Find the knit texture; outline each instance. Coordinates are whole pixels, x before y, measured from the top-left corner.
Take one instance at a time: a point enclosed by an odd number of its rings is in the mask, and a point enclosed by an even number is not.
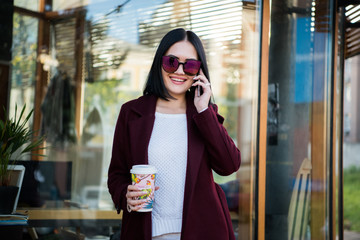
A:
[[[148,148],[148,158],[149,164],[154,165],[157,169],[156,181],[155,185],[161,187],[155,193],[155,200],[152,213],[152,236],[156,236],[168,233],[181,233],[184,194],[188,147],[187,134],[186,114],[165,114],[156,112],[154,125]]]

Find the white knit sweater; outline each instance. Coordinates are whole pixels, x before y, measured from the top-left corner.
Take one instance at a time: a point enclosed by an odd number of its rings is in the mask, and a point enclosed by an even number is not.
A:
[[[161,187],[155,193],[155,200],[152,213],[152,237],[168,233],[177,233],[181,232],[184,194],[188,147],[187,132],[186,114],[166,114],[156,112],[154,126],[148,148],[148,158],[149,164],[154,165],[157,169],[156,181],[155,185]]]

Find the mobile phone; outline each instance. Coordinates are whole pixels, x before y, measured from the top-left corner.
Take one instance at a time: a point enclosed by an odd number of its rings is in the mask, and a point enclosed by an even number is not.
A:
[[[201,86],[199,84],[197,87],[197,96],[199,97],[203,94],[203,90]],[[195,75],[197,76],[200,74],[198,73]],[[199,81],[201,80],[196,80],[196,82]]]
[[[203,89],[199,84],[197,87],[197,96],[200,97],[203,93]],[[198,79],[197,81],[199,81]]]
[[[200,97],[203,93],[203,89],[199,84],[197,87],[197,96]],[[199,81],[201,80],[196,80]]]

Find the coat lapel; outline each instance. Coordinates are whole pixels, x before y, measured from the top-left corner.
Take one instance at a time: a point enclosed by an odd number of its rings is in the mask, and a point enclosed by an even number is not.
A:
[[[135,105],[131,109],[136,117],[129,122],[129,132],[130,146],[131,156],[133,157],[132,162],[134,165],[141,164],[148,164],[148,146],[150,139],[154,123],[155,118],[155,114],[156,102],[157,98],[153,96],[145,96],[140,98],[139,97],[139,102]]]
[[[193,119],[194,115],[198,114],[196,109],[193,103],[193,99],[189,96],[187,99],[187,117],[188,139],[188,153],[187,166],[185,187],[184,206],[184,213],[188,213],[187,209],[189,205],[188,200],[192,198],[194,187],[197,177],[201,161],[202,161],[204,152],[204,145],[202,137],[201,137]],[[183,217],[186,218],[186,216]]]

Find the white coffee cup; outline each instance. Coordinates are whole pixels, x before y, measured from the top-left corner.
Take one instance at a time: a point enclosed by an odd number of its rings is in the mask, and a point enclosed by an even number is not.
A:
[[[139,189],[147,193],[147,194],[144,195],[137,198],[138,199],[146,199],[146,202],[141,209],[138,210],[138,212],[147,212],[152,211],[153,207],[154,197],[155,187],[155,183],[157,170],[154,166],[150,165],[134,165],[130,171],[131,175],[132,183],[132,185],[136,185]]]

